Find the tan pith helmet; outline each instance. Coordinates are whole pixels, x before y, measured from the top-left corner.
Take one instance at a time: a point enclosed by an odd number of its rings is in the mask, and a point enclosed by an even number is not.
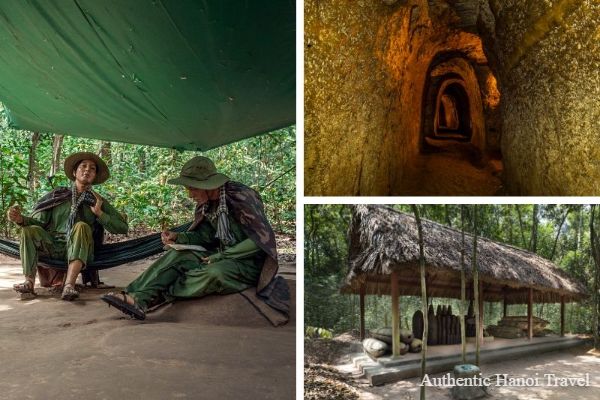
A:
[[[168,180],[168,184],[176,184],[199,189],[210,190],[215,189],[220,187],[231,179],[227,176],[218,172],[213,162],[208,158],[201,156],[196,156],[184,164],[179,177]]]
[[[84,160],[91,160],[95,162],[96,166],[96,176],[92,184],[100,184],[105,182],[110,176],[108,168],[105,162],[97,155],[93,153],[89,152],[80,152],[69,155],[65,160],[64,163],[64,171],[66,175],[71,181],[75,181],[75,176],[72,174],[78,163]]]

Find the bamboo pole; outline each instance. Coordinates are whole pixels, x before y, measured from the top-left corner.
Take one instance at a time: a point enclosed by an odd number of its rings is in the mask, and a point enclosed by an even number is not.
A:
[[[465,318],[466,312],[465,308],[466,296],[466,289],[465,264],[464,260],[465,256],[465,246],[464,223],[464,205],[461,205],[461,238],[462,242],[461,253],[461,290],[460,313],[461,344],[462,363],[466,365],[466,333]]]
[[[476,328],[475,332],[476,352],[475,364],[479,367],[480,361],[480,337],[479,333],[480,325],[480,316],[479,297],[479,277],[477,263],[477,205],[473,205],[473,246],[472,261],[473,281],[474,303],[474,309]]]
[[[561,296],[561,300],[560,317],[560,336],[563,337],[564,337],[565,331],[565,303],[564,296]]]
[[[360,288],[359,298],[360,308],[360,339],[362,342],[365,338],[365,288],[365,284],[362,284]]]
[[[479,310],[479,324],[477,333],[479,340],[478,339],[478,343],[480,346],[483,342],[483,338],[484,322],[483,324],[484,318],[484,301],[483,282],[479,280],[479,306],[478,304]]]
[[[400,342],[399,319],[399,308],[398,297],[399,293],[398,276],[397,272],[393,271],[391,275],[391,286],[392,308],[392,336],[393,356],[400,356]]]
[[[528,339],[532,341],[533,335],[533,321],[532,317],[533,295],[533,289],[529,287],[528,298],[527,314],[528,320]]]

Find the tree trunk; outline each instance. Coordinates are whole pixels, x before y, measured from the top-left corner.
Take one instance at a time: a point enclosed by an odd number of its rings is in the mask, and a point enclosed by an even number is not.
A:
[[[107,141],[102,141],[98,152],[99,157],[103,160],[104,160],[108,167],[110,168],[112,163],[111,142]]]
[[[537,233],[538,227],[538,211],[539,205],[535,204],[533,206],[532,227],[530,239],[530,250],[534,253],[536,253],[537,249],[537,241],[538,237]]]
[[[28,171],[28,175],[27,177],[28,181],[28,185],[30,193],[33,194],[34,190],[39,186],[37,168],[36,158],[37,148],[39,144],[40,140],[40,134],[37,132],[33,132],[31,138],[31,144],[29,154]]]
[[[514,207],[515,207],[517,211],[520,228],[521,238],[521,242],[522,240],[521,246],[524,248],[526,248],[526,242],[524,233],[524,229],[522,217],[521,212],[519,205],[515,205]]]
[[[52,162],[50,171],[48,177],[49,181],[53,178],[60,169],[60,165],[61,153],[64,136],[62,135],[54,135],[53,139],[52,150]]]
[[[422,345],[421,372],[421,381],[423,381],[426,371],[427,335],[428,337],[428,323],[426,281],[425,263],[424,254],[424,242],[421,222],[418,207],[417,205],[412,205],[413,210],[417,224],[419,241],[419,248],[420,254],[419,259],[421,282],[421,299],[424,327]],[[426,396],[426,385],[422,385],[420,392],[420,399],[425,400]]]
[[[563,226],[566,220],[571,209],[568,205],[567,209],[564,214],[558,229],[554,242],[551,254],[550,260],[553,260],[555,255],[556,250],[559,237]]]

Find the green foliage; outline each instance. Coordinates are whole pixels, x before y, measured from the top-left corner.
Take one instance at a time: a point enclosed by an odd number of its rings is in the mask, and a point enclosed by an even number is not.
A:
[[[114,142],[105,147],[110,151],[109,165],[111,177],[106,183],[97,187],[98,192],[107,197],[116,208],[127,215],[132,230],[157,230],[177,225],[188,221],[192,218],[193,205],[182,186],[168,185],[166,180],[178,176],[182,164],[200,152],[180,152],[176,150]],[[214,161],[218,169],[234,180],[245,184],[257,190],[262,196],[268,218],[277,232],[288,234],[295,234],[295,152],[295,127],[293,126],[202,153]],[[2,235],[15,237],[16,232],[14,226],[6,223],[6,209],[13,204],[19,204],[25,212],[29,211],[40,197],[53,187],[47,178],[52,160],[52,134],[42,134],[35,155],[36,166],[31,177],[34,183],[32,191],[28,191],[29,155],[31,148],[31,132],[9,129],[4,109],[0,103],[0,226],[4,227]],[[106,142],[89,139],[65,136],[61,153],[61,163],[67,155],[77,151],[89,151],[97,153]],[[59,172],[52,179],[53,186],[71,185],[62,170],[62,163]]]
[[[313,338],[332,339],[333,337],[333,333],[329,330],[312,326],[306,326],[305,329],[305,337],[309,338]]]

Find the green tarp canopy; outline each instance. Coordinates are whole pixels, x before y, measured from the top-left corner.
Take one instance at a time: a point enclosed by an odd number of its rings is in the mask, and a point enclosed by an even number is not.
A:
[[[294,124],[295,120],[295,0],[253,1],[223,0],[1,0],[0,5],[0,102],[4,103],[12,127],[39,132],[49,132],[107,140],[193,150],[205,150]]]

